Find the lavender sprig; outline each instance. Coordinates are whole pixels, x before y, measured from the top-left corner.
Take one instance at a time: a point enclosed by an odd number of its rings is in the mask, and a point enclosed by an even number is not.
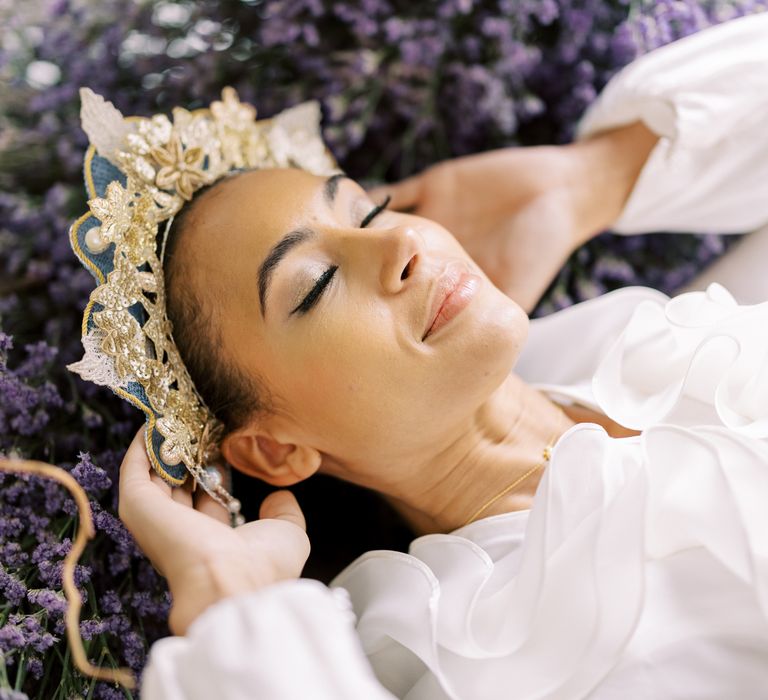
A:
[[[128,404],[66,372],[64,366],[80,358],[81,312],[94,283],[70,252],[66,233],[71,221],[86,209],[81,170],[87,140],[79,125],[78,87],[87,86],[111,100],[125,114],[150,114],[183,105],[194,108],[217,98],[223,85],[231,84],[265,116],[310,97],[322,101],[326,138],[348,174],[367,181],[401,178],[445,158],[501,146],[567,142],[578,119],[612,75],[636,57],[652,49],[727,19],[768,9],[768,0],[440,0],[434,4],[397,0],[199,0],[195,3],[106,0],[0,0],[0,453],[57,462],[77,478],[90,497],[98,535],[76,575],[86,601],[82,629],[93,661],[141,670],[150,642],[167,633],[168,590],[116,518],[117,467],[141,419]],[[60,487],[36,479],[0,474],[0,698],[127,697],[117,688],[80,677],[69,668],[63,636],[60,564],[74,532],[74,507]],[[542,314],[620,286],[643,283],[672,293],[735,240],[711,236],[600,237],[576,252],[535,311]]]

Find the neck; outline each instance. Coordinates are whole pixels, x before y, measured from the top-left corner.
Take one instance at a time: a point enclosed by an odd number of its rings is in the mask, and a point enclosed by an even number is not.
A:
[[[505,382],[471,417],[464,431],[446,448],[415,467],[411,472],[420,475],[419,483],[410,482],[380,489],[392,504],[420,534],[451,531],[465,524],[471,519],[529,508],[545,467],[544,448],[560,437],[573,423],[554,403],[514,375],[510,375]],[[492,499],[519,480],[519,484],[497,499]]]

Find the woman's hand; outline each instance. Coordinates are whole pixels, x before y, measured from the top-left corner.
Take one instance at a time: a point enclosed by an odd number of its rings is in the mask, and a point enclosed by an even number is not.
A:
[[[126,454],[121,467],[119,509],[120,516],[154,566],[167,578],[173,599],[169,624],[174,634],[184,634],[191,622],[209,606],[221,599],[260,588],[280,580],[299,577],[310,549],[303,515],[293,495],[287,491],[279,491],[269,495],[260,506],[260,520],[231,529],[228,512],[201,489],[192,494],[188,488],[172,488],[152,471],[145,449],[142,429],[135,437]]]
[[[618,218],[639,173],[657,137],[639,122],[571,145],[500,149],[443,162],[397,184],[375,188],[370,194],[376,199],[390,193],[394,210],[407,210],[440,223],[454,235],[494,283],[529,312],[572,252]]]

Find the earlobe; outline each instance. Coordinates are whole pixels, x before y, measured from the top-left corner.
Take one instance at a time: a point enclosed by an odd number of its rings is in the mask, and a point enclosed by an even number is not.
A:
[[[321,454],[315,449],[305,445],[287,444],[279,442],[270,436],[263,433],[255,433],[247,431],[236,431],[224,438],[221,449],[224,457],[232,466],[242,472],[260,479],[275,486],[283,487],[292,485],[302,481],[318,471],[322,460]]]

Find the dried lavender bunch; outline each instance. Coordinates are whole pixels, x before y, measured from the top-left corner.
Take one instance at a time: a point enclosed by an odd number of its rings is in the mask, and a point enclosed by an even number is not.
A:
[[[398,0],[214,0],[163,2],[104,0],[0,0],[0,431],[0,452],[59,463],[79,480],[91,497],[98,535],[77,576],[86,598],[83,626],[93,660],[141,669],[148,642],[165,633],[168,600],[164,584],[137,550],[115,516],[117,465],[141,418],[121,400],[68,374],[63,366],[81,356],[79,322],[92,282],[69,251],[66,228],[86,208],[80,168],[87,141],[79,126],[77,89],[85,84],[114,102],[125,114],[151,114],[181,104],[194,108],[218,97],[222,85],[231,84],[265,116],[306,98],[320,99],[325,113],[325,135],[347,172],[366,181],[401,178],[444,158],[501,146],[567,142],[577,120],[610,77],[639,54],[731,17],[768,9],[768,0],[438,0],[430,4]],[[74,510],[61,489],[38,480],[3,475],[0,494],[0,697],[130,697],[112,686],[92,683],[71,671],[61,633],[60,563],[74,529]],[[724,250],[728,242],[720,236],[653,236],[622,238],[606,234],[576,253],[540,304],[540,314],[627,284],[647,284],[671,293]],[[302,501],[317,543],[332,514],[315,510],[308,493]]]

